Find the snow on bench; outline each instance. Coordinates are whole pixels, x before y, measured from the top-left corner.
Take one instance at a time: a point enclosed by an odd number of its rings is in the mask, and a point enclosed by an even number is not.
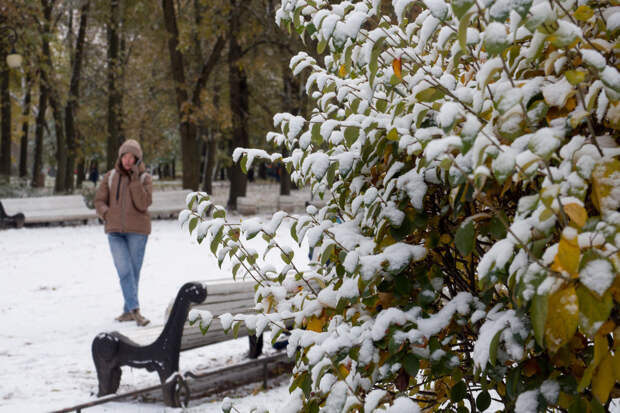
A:
[[[190,310],[206,310],[212,314],[213,320],[207,332],[203,335],[197,322],[192,325],[186,320],[181,341],[181,351],[188,350],[233,339],[232,332],[225,333],[220,321],[219,316],[226,313],[235,314],[254,314],[254,288],[255,282],[249,281],[232,282],[228,281],[217,281],[207,283],[207,298],[203,303],[190,305]],[[145,345],[154,341],[160,333],[163,327],[162,325],[153,325],[131,333],[130,338],[138,344]],[[248,332],[243,322],[238,331],[238,337],[248,336]],[[166,310],[166,320],[170,312],[173,302],[171,302]]]
[[[62,223],[67,222],[79,222],[86,223],[97,218],[96,210],[87,208],[82,195],[60,195],[56,196],[21,198],[8,198],[0,199],[1,204],[7,216],[12,216],[20,213],[24,213],[24,224]],[[185,199],[190,190],[175,190],[153,192],[153,202],[149,209],[149,213],[152,218],[167,218],[176,217],[180,211],[186,208]]]
[[[152,197],[152,204],[149,208],[149,213],[152,218],[171,218],[176,217],[181,210],[186,209],[186,197],[192,191],[188,190],[174,190],[170,191],[154,191]]]
[[[68,222],[77,221],[86,222],[97,217],[95,210],[87,208],[82,195],[63,195],[61,196],[55,196],[24,198],[6,198],[0,200],[7,214],[12,215],[19,213],[23,213],[25,217],[25,224],[38,224],[58,222]]]

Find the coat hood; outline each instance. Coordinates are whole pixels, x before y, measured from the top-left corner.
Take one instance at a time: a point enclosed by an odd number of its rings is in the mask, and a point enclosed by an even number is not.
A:
[[[142,150],[139,143],[136,140],[131,139],[127,140],[120,146],[118,154],[119,160],[123,154],[128,153],[132,153],[138,160],[142,160],[143,155]]]
[[[140,144],[136,140],[132,139],[127,139],[120,147],[118,153],[118,157],[116,162],[116,166],[119,171],[124,172],[122,167],[121,160],[122,155],[126,153],[131,153],[138,159],[136,160],[142,161],[143,154]],[[143,162],[140,162],[139,169],[140,173],[145,172],[145,167]]]

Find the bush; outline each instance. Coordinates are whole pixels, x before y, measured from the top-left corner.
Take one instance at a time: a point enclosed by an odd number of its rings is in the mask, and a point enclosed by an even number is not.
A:
[[[333,2],[314,0],[283,1],[277,13],[277,24],[315,42],[325,64],[302,52],[290,61],[295,74],[310,70],[305,87],[316,105],[309,119],[280,113],[274,120],[281,132],[268,134],[268,140],[286,144],[292,155],[284,160],[298,186],[310,185],[315,194],[331,194],[328,205],[298,218],[277,212],[268,223],[253,219],[236,226],[226,220],[223,208],[211,209],[207,195],[193,193],[181,218],[201,241],[206,238],[220,262],[229,257],[235,271],[259,280],[256,296],[261,314],[245,322],[258,333],[268,326],[278,333],[286,317],[296,320],[287,350],[297,358],[292,381],[290,411],[473,411],[486,409],[494,399],[503,410],[525,412],[550,410],[604,411],[618,394],[616,384],[620,377],[620,276],[620,147],[620,75],[618,68],[620,13],[609,2],[468,0],[414,2],[409,0]],[[275,230],[285,218],[293,221],[290,234],[320,251],[318,261],[309,271],[296,268],[289,249],[274,241]],[[259,234],[282,253],[283,269],[256,267],[257,253],[244,247],[244,240]],[[257,158],[275,161],[282,156],[252,149],[237,149],[234,156],[245,169]]]

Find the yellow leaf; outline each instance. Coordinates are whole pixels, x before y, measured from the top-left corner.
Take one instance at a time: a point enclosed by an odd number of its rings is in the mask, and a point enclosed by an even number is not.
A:
[[[558,403],[559,406],[565,409],[569,408],[573,401],[573,396],[563,392],[560,392]]]
[[[543,222],[552,217],[554,214],[553,210],[549,208],[545,208],[539,217],[540,221]]]
[[[579,313],[578,301],[576,292],[573,286],[569,286],[555,292],[549,296],[548,303],[548,311],[544,335],[545,346],[552,354],[556,352],[573,337],[577,329]]]
[[[340,364],[338,367],[340,373],[342,378],[346,378],[347,377],[349,373],[349,369],[343,364]]]
[[[573,85],[577,85],[585,80],[585,78],[586,72],[579,70],[570,70],[566,72],[565,71],[565,76],[569,83]]]
[[[613,360],[611,354],[608,353],[599,365],[597,370],[592,379],[592,391],[595,397],[604,405],[607,401],[611,390],[614,386],[616,381],[613,370],[612,365]]]
[[[594,12],[589,6],[585,5],[582,5],[577,8],[573,14],[576,19],[582,21],[586,21],[590,19],[594,14]]]
[[[594,356],[592,361],[585,371],[579,383],[578,388],[578,392],[582,392],[585,388],[589,386],[591,381],[593,380],[593,375],[602,360],[609,354],[609,350],[606,338],[600,335],[596,335],[594,342]]]
[[[620,382],[620,351],[616,351],[611,361],[613,373],[616,381]]]
[[[616,326],[614,322],[610,320],[606,320],[608,321],[604,322],[597,332],[597,334],[604,336],[612,332]]]
[[[620,172],[620,160],[615,159],[611,159],[597,165],[592,172],[592,192],[593,202],[595,206],[599,211],[613,209],[617,208],[617,202],[614,198],[612,191],[615,187],[616,183],[612,176]]]
[[[398,78],[402,80],[402,75],[401,71],[402,69],[402,65],[401,58],[398,58],[393,60],[392,64],[394,72],[394,73]]]
[[[307,330],[309,330],[317,332],[322,332],[325,321],[321,318],[315,317],[317,316],[312,316],[309,320],[307,324]]]
[[[584,226],[588,218],[587,212],[584,207],[576,203],[570,203],[564,206],[564,211],[571,219],[580,228]]]
[[[609,348],[606,337],[602,335],[596,335],[594,339],[594,358],[592,364],[598,366],[603,359],[609,352]]]
[[[339,69],[339,76],[343,79],[346,74],[346,65],[344,64],[342,64]]]
[[[572,276],[577,278],[578,274],[580,255],[580,251],[579,247],[576,243],[576,241],[565,239],[567,238],[562,237],[559,243],[558,252],[553,263],[562,268]]]

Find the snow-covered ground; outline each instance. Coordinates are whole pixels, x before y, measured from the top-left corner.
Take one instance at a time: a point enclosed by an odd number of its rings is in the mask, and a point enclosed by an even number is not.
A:
[[[97,225],[71,227],[27,228],[0,232],[0,390],[0,412],[37,412],[54,410],[93,400],[98,387],[90,351],[92,339],[100,332],[116,330],[129,335],[139,328],[132,323],[118,323],[113,320],[122,310],[122,296],[103,228]],[[196,280],[232,279],[227,264],[220,270],[207,245],[199,245],[190,238],[187,229],[180,229],[177,221],[153,221],[153,230],[148,242],[141,276],[140,297],[142,313],[156,324],[162,324],[164,309],[184,282]],[[224,365],[244,359],[247,348],[247,338],[181,353],[180,370]],[[254,406],[278,406],[288,395],[286,382],[277,388],[233,401],[243,412]],[[157,404],[127,400],[90,408],[86,411],[143,412],[177,411]],[[159,383],[156,374],[139,369],[124,368],[119,392],[125,392]],[[278,235],[296,251],[297,265],[307,266],[307,254],[291,239],[284,224]],[[216,399],[209,402],[192,402],[190,412],[221,412],[221,400]],[[263,240],[257,237],[249,242],[257,251]]]

